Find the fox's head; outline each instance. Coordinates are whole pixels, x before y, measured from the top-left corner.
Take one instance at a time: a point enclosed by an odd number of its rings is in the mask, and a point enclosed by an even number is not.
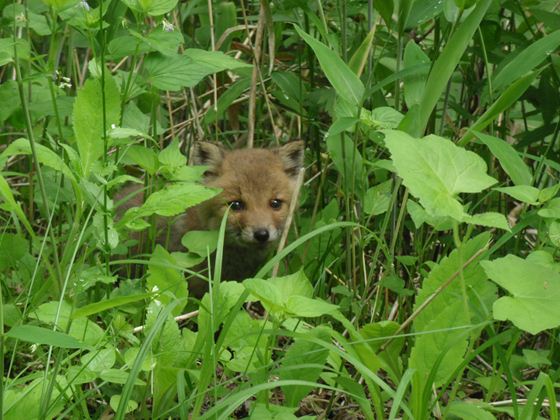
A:
[[[195,165],[205,165],[209,167],[205,174],[205,185],[222,188],[222,193],[200,207],[200,218],[207,223],[210,230],[218,228],[226,209],[230,208],[227,225],[226,241],[231,244],[251,246],[263,248],[275,243],[281,236],[286,220],[299,171],[303,164],[303,141],[294,141],[273,149],[243,149],[227,151],[215,143],[199,142],[194,147],[192,159]]]

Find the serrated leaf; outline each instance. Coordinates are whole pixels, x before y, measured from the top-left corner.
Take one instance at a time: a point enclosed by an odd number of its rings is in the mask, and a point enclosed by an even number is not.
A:
[[[463,360],[464,354],[468,347],[468,338],[476,335],[471,325],[488,320],[491,304],[495,300],[496,288],[487,278],[479,264],[471,263],[462,273],[466,290],[468,310],[466,310],[461,285],[461,279],[457,277],[420,312],[412,324],[416,333],[429,332],[431,333],[417,335],[409,360],[409,367],[417,369],[414,381],[415,386],[424,387],[432,369],[437,369],[434,381],[436,387],[444,383]],[[424,303],[436,290],[455,274],[466,261],[487,245],[491,235],[484,233],[463,244],[460,255],[457,249],[434,267],[423,283],[415,302],[414,310]],[[437,365],[439,358],[442,362]]]
[[[74,182],[76,182],[76,178],[68,166],[64,162],[55,152],[43,145],[39,144],[35,144],[36,154],[37,160],[42,164],[62,173],[67,177]],[[31,147],[28,139],[24,138],[19,138],[9,144],[9,146],[2,152],[0,160],[3,164],[8,157],[16,155],[32,155]]]
[[[519,155],[518,153],[510,144],[503,140],[480,132],[474,131],[473,134],[484,144],[489,148],[491,152],[498,160],[504,171],[508,174],[515,185],[531,185],[532,181],[532,175],[530,170]]]
[[[186,165],[186,157],[181,153],[178,140],[174,139],[171,143],[158,154],[158,160],[162,165],[166,165],[172,167],[181,167]]]
[[[313,50],[319,61],[321,68],[338,95],[351,104],[356,107],[360,106],[364,95],[364,86],[360,79],[338,55],[338,54],[328,47],[308,34],[296,25],[295,28],[297,32]]]
[[[120,221],[122,223],[128,223],[138,218],[150,216],[154,214],[167,217],[175,216],[182,213],[187,209],[213,197],[219,192],[217,189],[205,187],[198,184],[187,182],[180,182],[168,186],[151,194],[142,206],[129,209]]]
[[[403,178],[403,182],[420,201],[429,214],[436,216],[448,216],[458,221],[462,221],[465,216],[463,207],[457,198],[460,193],[474,193],[482,191],[498,181],[486,174],[487,166],[483,159],[476,154],[457,146],[449,140],[433,135],[428,136],[421,139],[415,139],[402,131],[384,130],[385,142],[391,153],[392,159],[399,175]]]
[[[78,92],[75,102],[72,116],[74,127],[74,131],[81,161],[83,174],[88,176],[93,164],[103,156],[104,149],[103,134],[103,100],[101,79],[94,79],[90,78]],[[109,72],[106,72],[104,85],[105,99],[105,109],[106,113],[105,128],[107,130],[113,125],[119,124],[120,116],[120,94],[116,84]]]
[[[510,227],[505,216],[499,213],[493,212],[487,212],[479,214],[471,215],[467,215],[463,220],[464,222],[477,225],[488,227],[493,227],[508,231],[511,231]]]
[[[482,265],[489,278],[508,291],[513,296],[502,297],[495,302],[493,308],[494,318],[500,320],[510,320],[519,328],[532,334],[536,334],[544,330],[560,326],[560,282],[560,275],[557,270],[530,260],[511,255],[491,261],[484,261]]]
[[[307,340],[306,337],[317,338],[327,342],[331,339],[326,328],[317,327],[297,337],[294,342],[288,349],[284,357],[281,362],[278,374],[281,380],[298,379],[313,382],[317,380],[326,362],[329,350],[323,346],[312,341]],[[290,407],[298,407],[300,402],[313,388],[311,387],[298,385],[298,386],[283,387],[283,391],[286,399],[285,404]]]
[[[205,77],[211,74],[226,70],[234,70],[251,66],[226,55],[221,52],[200,50],[198,49],[188,49],[181,55],[169,56],[151,55],[146,57],[144,66],[147,81],[156,87],[163,90],[176,91],[184,87],[193,87]]]

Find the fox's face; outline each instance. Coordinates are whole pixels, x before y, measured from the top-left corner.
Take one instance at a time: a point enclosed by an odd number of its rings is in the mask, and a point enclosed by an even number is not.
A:
[[[205,165],[209,167],[205,174],[205,184],[223,189],[220,195],[200,206],[199,216],[209,229],[217,229],[227,208],[229,207],[226,241],[231,244],[264,248],[276,242],[281,236],[289,210],[298,173],[303,163],[303,142],[295,141],[275,149],[245,149],[226,151],[216,144],[204,142],[196,144],[193,153],[194,164]]]

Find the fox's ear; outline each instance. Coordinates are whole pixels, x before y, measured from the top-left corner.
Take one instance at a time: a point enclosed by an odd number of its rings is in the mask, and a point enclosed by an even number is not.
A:
[[[218,168],[222,161],[224,157],[225,153],[224,149],[219,145],[214,143],[206,142],[199,142],[194,144],[193,148],[192,157],[192,163],[195,165],[205,165],[210,167],[210,172],[213,172],[213,170]]]
[[[304,144],[302,140],[298,140],[296,141],[291,141],[277,149],[276,150],[282,160],[284,167],[285,172],[292,177],[297,177],[299,171],[303,166]]]

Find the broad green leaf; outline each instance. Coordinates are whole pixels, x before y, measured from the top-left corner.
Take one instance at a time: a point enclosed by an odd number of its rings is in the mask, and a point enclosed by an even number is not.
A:
[[[33,12],[30,7],[26,7],[22,4],[14,3],[5,6],[2,14],[5,18],[9,18],[13,23],[15,20],[16,27],[21,27],[25,28],[27,26],[34,31],[37,35],[44,36],[52,34],[48,21],[44,15]],[[26,17],[26,19],[19,19],[22,15]]]
[[[68,327],[71,317],[72,308],[70,304],[63,302],[59,309],[59,301],[52,301],[43,304],[29,314],[30,317],[41,321],[48,324],[54,325],[56,319],[58,320],[57,325],[58,329],[64,331]],[[96,345],[105,335],[100,326],[86,318],[81,318],[72,321],[68,334],[73,337],[83,342],[88,345]]]
[[[160,245],[156,245],[148,264],[148,271],[147,286],[148,290],[155,292],[156,291],[160,293],[157,299],[166,304],[172,300],[183,299],[186,301],[188,295],[187,286],[184,276],[180,270],[176,268],[178,265],[174,257],[170,254]],[[178,316],[181,312],[183,306],[180,305],[175,307],[173,314]]]
[[[326,362],[329,350],[323,346],[312,341],[306,339],[307,336],[329,342],[330,336],[327,329],[317,327],[304,333],[296,337],[293,344],[289,347],[283,359],[281,360],[278,375],[281,380],[298,379],[313,382],[317,380]],[[298,407],[301,401],[313,388],[305,386],[283,387],[285,398],[284,404],[290,407]]]
[[[391,107],[379,107],[374,109],[370,112],[362,108],[360,115],[360,123],[377,130],[382,129],[392,129],[397,128],[403,118],[403,114]]]
[[[512,197],[517,200],[533,205],[537,205],[539,197],[540,190],[534,187],[527,185],[517,185],[517,186],[497,188],[495,190],[506,194]]]
[[[411,193],[418,198],[429,214],[436,216],[448,216],[458,221],[462,221],[465,216],[464,208],[458,200],[458,194],[479,192],[494,184],[496,180],[486,174],[486,164],[482,158],[476,154],[459,147],[449,140],[433,135],[428,136],[422,139],[415,139],[402,131],[384,130],[385,142],[390,152],[398,174],[403,178],[404,185],[409,188]]]
[[[399,328],[399,324],[392,321],[379,321],[381,322],[367,324],[360,328],[359,333],[367,341],[364,343],[356,343],[356,349],[364,361],[374,372],[381,368],[389,373],[392,380],[397,381],[401,374],[402,368],[401,353],[405,342],[404,337],[394,337]],[[369,354],[363,351],[362,346],[367,346],[372,350],[375,355],[374,361]],[[390,338],[393,338],[385,351],[379,352],[382,345]]]
[[[132,145],[126,149],[126,151],[123,157],[123,163],[131,163],[139,165],[143,169],[151,175],[154,175],[157,171],[159,167],[158,157],[156,153],[150,148],[138,145]]]
[[[366,214],[374,216],[385,213],[388,209],[390,203],[392,191],[393,181],[388,180],[367,190],[364,197],[363,210]]]
[[[426,383],[431,371],[436,368],[434,386],[437,387],[446,382],[454,371],[460,364],[467,349],[469,336],[475,340],[477,333],[472,326],[487,320],[490,316],[490,308],[496,297],[496,287],[487,278],[479,264],[475,262],[464,268],[463,273],[466,296],[463,296],[460,277],[458,276],[421,311],[413,322],[414,332],[419,334],[415,338],[409,361],[409,367],[418,370],[413,380],[413,385],[421,388],[432,385]],[[487,245],[490,238],[490,234],[484,233],[463,244],[460,255],[457,249],[434,267],[424,281],[415,301],[414,310],[418,309],[434,292],[454,275],[466,261]],[[441,357],[441,363],[437,364]]]
[[[42,2],[56,10],[59,11],[66,9],[74,5],[80,1],[78,0],[42,0]]]
[[[116,358],[115,349],[111,348],[106,348],[99,350],[93,350],[85,354],[81,358],[81,364],[86,367],[91,371],[96,373],[100,373],[105,370],[112,368],[116,362]]]
[[[285,316],[308,317],[316,317],[326,314],[330,314],[337,310],[337,306],[317,299],[312,299],[313,289],[308,279],[301,270],[296,273],[282,277],[278,277],[268,280],[257,279],[257,278],[244,280],[243,284],[251,293],[254,297],[261,301],[264,307],[269,311],[278,313]]]
[[[521,51],[494,75],[491,88],[495,91],[500,91],[516,81],[536,67],[554,52],[560,45],[560,29],[532,42],[528,42],[528,46]]]
[[[74,131],[81,161],[83,174],[87,177],[94,162],[103,157],[104,148],[103,131],[103,107],[102,84],[101,79],[94,79],[90,78],[78,92],[75,102],[72,116],[74,127]],[[120,116],[120,93],[114,80],[107,71],[105,77],[104,87],[105,97],[106,124],[104,129],[109,130],[111,126],[119,124]]]
[[[317,298],[312,299],[304,296],[295,295],[288,298],[285,304],[285,311],[288,315],[298,317],[317,317],[333,313],[338,310],[338,306],[329,303]]]
[[[302,296],[310,298],[313,296],[313,287],[302,269],[296,273],[280,277],[277,277],[267,280],[276,287],[280,294],[282,301],[286,301],[290,296]]]
[[[431,62],[428,56],[422,51],[421,47],[412,40],[410,40],[406,45],[404,52],[404,69],[414,68],[418,68],[412,75],[408,76],[404,82],[404,94],[406,105],[410,108],[415,105],[419,105],[424,94],[424,88],[429,72],[429,66]]]
[[[37,419],[42,417],[50,419],[60,417],[60,414],[65,407],[64,402],[65,395],[61,395],[63,389],[67,389],[68,382],[63,375],[58,375],[54,378],[47,378],[42,377],[33,380],[29,383],[23,383],[18,386],[6,386],[3,396],[4,397],[2,414],[3,420]],[[55,381],[50,399],[50,406],[45,414],[40,412],[41,402],[44,397],[44,391],[52,379]],[[21,379],[32,379],[33,375],[27,375]]]
[[[177,4],[178,0],[122,0],[129,8],[137,12],[143,13],[152,16],[157,16],[162,15],[169,12],[174,9]]]
[[[14,101],[13,98],[18,96],[18,90],[16,81],[12,80],[5,80],[0,85],[0,103],[2,103],[2,107],[0,107],[0,124],[3,124],[5,120],[9,118],[21,105],[20,105],[19,101]],[[2,56],[2,52],[0,52],[0,61]]]
[[[150,136],[138,130],[133,128],[116,127],[108,130],[108,136],[114,139],[124,139],[132,137],[140,137],[148,139],[152,139]]]
[[[32,325],[20,325],[13,328],[5,334],[8,337],[36,344],[47,345],[62,348],[80,348],[84,347],[84,344],[73,337],[64,333],[41,327]]]
[[[426,83],[420,104],[412,109],[407,115],[399,127],[414,136],[421,136],[424,132],[429,119],[447,84],[466,49],[471,42],[474,34],[492,2],[492,0],[480,0],[473,11],[463,22],[459,24],[432,67]]]
[[[262,320],[253,319],[244,311],[240,311],[235,317],[224,340],[223,347],[231,349],[233,354],[232,359],[227,362],[227,367],[235,372],[255,372],[262,368],[263,364],[261,357],[255,357],[256,354],[266,354],[267,345],[269,337],[267,333],[263,334],[263,329],[272,327],[269,323]]]
[[[471,215],[466,215],[463,220],[464,222],[477,225],[488,227],[493,227],[508,231],[511,231],[509,225],[505,216],[499,213],[493,212],[487,212],[479,214]]]
[[[149,216],[155,214],[168,217],[175,216],[182,213],[188,208],[196,205],[215,196],[219,191],[216,189],[205,187],[201,185],[189,182],[178,182],[170,185],[162,189],[151,194],[142,206],[129,209],[120,221],[122,223],[127,223],[136,219]]]
[[[446,414],[455,418],[466,420],[494,420],[496,417],[490,412],[485,410],[484,407],[487,407],[490,411],[493,407],[488,404],[475,401],[477,400],[473,400],[468,402],[458,401],[454,401],[449,405],[449,409]]]
[[[127,383],[129,377],[129,373],[123,370],[115,369],[107,369],[99,374],[99,377],[103,380],[107,382],[118,384],[123,384]],[[145,382],[135,377],[134,382],[135,385],[145,385]]]
[[[361,120],[354,117],[341,117],[337,118],[329,128],[326,134],[326,138],[336,136],[344,132],[353,132],[356,124]]]
[[[523,259],[513,255],[508,256],[491,261],[485,261],[481,263],[489,278],[508,291],[512,296],[502,297],[495,302],[493,308],[494,318],[500,320],[510,320],[519,328],[532,334],[536,334],[544,330],[560,326],[560,304],[560,275],[557,269],[527,259]]]
[[[466,134],[462,137],[458,143],[459,145],[464,146],[470,142],[475,136],[474,132],[482,130],[494,121],[494,119],[507,109],[513,105],[530,86],[536,77],[538,72],[532,72],[520,78],[511,84],[489,108],[479,117],[475,123],[470,126]]]
[[[119,394],[114,394],[110,399],[110,407],[116,412],[118,408],[121,400],[121,395]],[[130,413],[137,409],[139,404],[135,401],[131,399],[129,399],[126,404],[126,408],[125,406],[124,411],[126,413]]]
[[[453,227],[453,221],[450,217],[438,216],[431,215],[421,206],[413,200],[407,200],[407,210],[412,219],[415,226],[417,229],[425,223],[429,224],[431,226],[438,231],[442,231],[451,230]]]
[[[508,174],[515,185],[532,185],[532,175],[530,170],[521,158],[518,153],[510,144],[503,140],[489,135],[474,131],[473,134],[490,149],[491,153],[497,158],[504,171]]]
[[[29,242],[22,236],[14,233],[2,232],[0,235],[0,273],[9,268],[14,268],[18,267],[18,262],[27,254],[29,247]]]
[[[297,32],[313,50],[323,71],[338,95],[355,107],[357,111],[362,102],[364,94],[364,87],[360,79],[338,55],[337,53],[333,51],[325,45],[308,34],[296,25],[295,28]]]
[[[542,189],[539,193],[538,201],[542,204],[547,202],[553,199],[557,194],[560,190],[560,183],[558,183],[554,185],[553,186]]]
[[[166,165],[170,167],[180,167],[185,166],[187,161],[185,156],[181,153],[178,140],[174,139],[166,148],[159,152],[158,157],[159,162],[163,165]]]
[[[14,61],[14,43],[13,38],[0,38],[0,67],[6,64],[10,63]],[[29,44],[26,39],[18,38],[15,43],[19,60],[29,60],[30,56],[30,49]]]
[[[16,201],[8,183],[0,173],[0,196],[3,200],[7,209],[15,214],[19,220],[24,226],[30,235],[30,236],[34,236],[34,232],[26,216],[18,202]]]
[[[37,158],[40,163],[62,173],[67,177],[74,182],[76,182],[76,178],[70,169],[56,153],[44,145],[39,144],[35,144]],[[3,165],[8,157],[16,155],[32,155],[31,147],[28,139],[24,138],[20,138],[8,144],[10,145],[4,150],[0,156],[0,161]]]
[[[181,240],[181,244],[191,252],[204,257],[212,253],[216,250],[218,239],[218,231],[213,230],[211,231],[189,231],[183,236]]]
[[[193,87],[205,77],[211,74],[226,70],[233,70],[251,67],[251,66],[226,55],[221,52],[206,51],[197,49],[187,49],[182,55],[168,56],[151,55],[145,58],[144,69],[146,73],[146,80],[154,86],[162,90],[177,91],[184,87]]]
[[[554,198],[546,203],[538,212],[538,216],[549,219],[560,219],[560,198]]]

